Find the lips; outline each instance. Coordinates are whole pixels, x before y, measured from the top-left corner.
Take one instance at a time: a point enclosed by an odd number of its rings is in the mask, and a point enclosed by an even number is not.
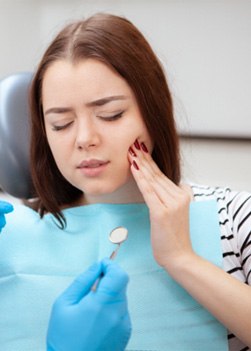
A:
[[[106,161],[95,159],[91,159],[89,160],[85,160],[80,163],[77,168],[79,169],[82,174],[83,175],[88,178],[94,178],[102,176],[102,175],[105,171],[107,169],[107,165],[111,162],[110,161]]]
[[[81,162],[78,166],[78,168],[96,168],[100,167],[109,163],[108,161],[104,161],[95,159],[90,159],[92,160],[86,160]]]

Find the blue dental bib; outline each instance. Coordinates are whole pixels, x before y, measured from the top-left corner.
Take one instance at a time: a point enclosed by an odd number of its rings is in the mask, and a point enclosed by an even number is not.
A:
[[[127,241],[121,246],[116,261],[129,273],[128,300],[133,330],[132,336],[127,347],[127,351],[212,351],[228,351],[226,329],[167,274],[154,260],[151,249],[148,208],[143,204],[126,204],[122,205],[97,204],[63,210],[67,223],[66,230],[59,230],[52,215],[46,215],[42,221],[36,212],[24,206],[17,206],[13,214],[8,215],[7,224],[0,237],[0,348],[5,351],[44,351],[47,327],[51,307],[55,299],[71,282],[74,278],[91,264],[101,258],[110,256],[115,247],[107,239],[111,230],[118,226],[125,226],[129,232]],[[191,238],[194,249],[198,254],[218,266],[222,267],[222,253],[218,220],[217,205],[215,201],[191,202],[190,209],[190,224]]]

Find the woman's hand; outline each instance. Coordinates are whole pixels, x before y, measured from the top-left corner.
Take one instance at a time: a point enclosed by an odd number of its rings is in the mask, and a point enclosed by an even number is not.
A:
[[[151,235],[153,254],[158,264],[169,270],[171,265],[175,263],[184,255],[193,253],[189,233],[189,205],[192,197],[190,188],[187,186],[177,186],[162,173],[152,158],[147,149],[145,144],[136,140],[135,144],[129,148],[129,160],[131,164],[131,171],[149,209],[151,226]]]
[[[156,261],[168,271],[170,275],[202,305],[207,309],[223,324],[247,345],[251,348],[251,306],[250,302],[251,298],[251,287],[238,280],[218,267],[208,261],[197,255],[192,249],[189,232],[189,204],[192,197],[189,186],[177,186],[166,177],[159,169],[147,151],[145,145],[136,141],[134,145],[129,149],[129,160],[131,164],[131,170],[133,175],[149,209],[151,225],[151,236],[153,252]]]
[[[13,206],[9,203],[5,201],[1,201],[0,199],[0,233],[3,227],[4,227],[6,223],[5,214],[6,214],[13,211]]]

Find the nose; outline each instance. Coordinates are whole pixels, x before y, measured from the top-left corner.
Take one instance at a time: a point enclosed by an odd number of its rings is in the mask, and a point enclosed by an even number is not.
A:
[[[82,118],[78,121],[77,126],[76,138],[75,142],[78,149],[88,149],[92,147],[98,146],[100,142],[100,134],[97,127],[95,123],[92,119],[93,118]]]

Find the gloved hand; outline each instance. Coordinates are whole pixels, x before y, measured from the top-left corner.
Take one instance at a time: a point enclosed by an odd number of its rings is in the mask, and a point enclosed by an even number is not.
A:
[[[1,201],[0,199],[0,233],[2,229],[5,225],[6,224],[5,215],[6,214],[12,211],[13,211],[13,206],[9,203],[5,201]]]
[[[85,272],[77,277],[73,283],[56,300],[53,306],[50,319],[47,336],[47,351],[120,351],[124,350],[129,340],[131,332],[131,323],[127,307],[126,290],[128,279],[127,275],[115,262],[108,259],[104,259],[99,263],[94,264]],[[96,280],[102,274],[103,276],[97,287],[96,291],[92,291],[91,289]]]

